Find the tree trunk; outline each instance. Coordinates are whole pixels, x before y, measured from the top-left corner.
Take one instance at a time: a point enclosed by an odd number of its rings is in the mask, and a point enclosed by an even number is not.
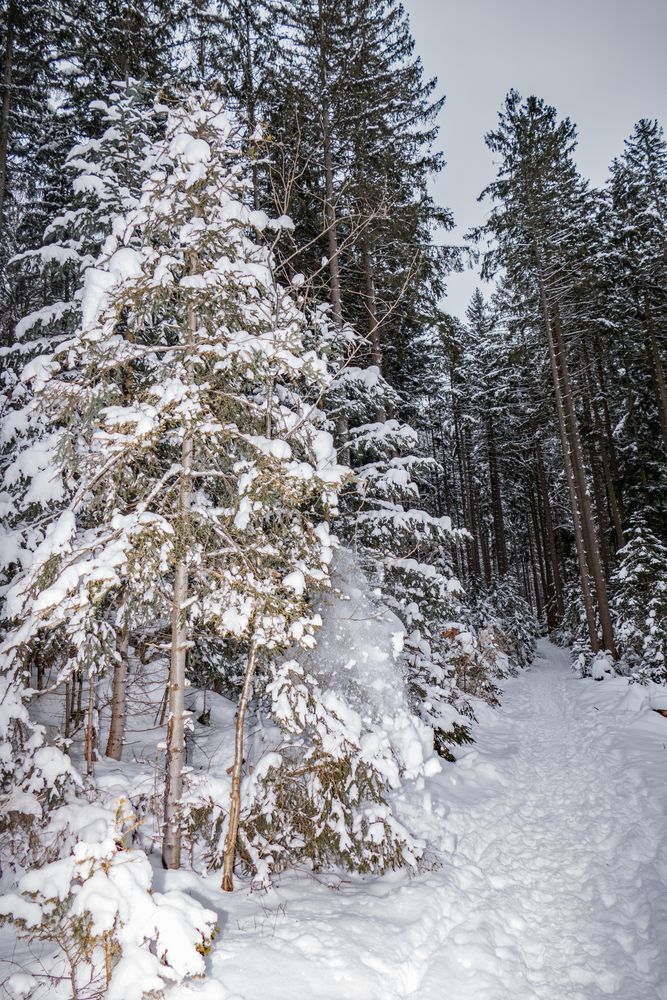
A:
[[[464,435],[460,425],[458,406],[454,408],[454,425],[456,441],[456,446],[461,486],[461,498],[466,527],[471,537],[466,546],[468,555],[469,569],[472,575],[479,579],[481,575],[481,570],[474,521],[474,508],[473,499],[470,490],[470,481]]]
[[[548,556],[544,548],[544,535],[541,528],[538,512],[538,503],[532,483],[531,485],[530,494],[530,513],[537,564],[540,580],[547,626],[549,630],[555,629],[557,625],[555,610],[555,596]]]
[[[647,349],[651,378],[655,394],[661,429],[663,449],[667,454],[667,388],[665,376],[656,335],[652,312],[647,295],[644,302],[644,309],[647,337]]]
[[[378,367],[381,374],[383,359],[380,338],[375,286],[373,274],[372,253],[365,241],[362,253],[364,277],[364,304],[368,319],[368,332],[371,348],[371,363]],[[383,406],[379,406],[376,412],[376,420],[381,423],[386,420],[386,412]]]
[[[598,457],[599,445],[591,435],[595,429],[595,425],[589,378],[585,374],[582,387],[584,413],[589,430],[588,441],[588,456],[591,473],[591,480],[598,530],[597,534],[604,573],[605,581],[607,585],[611,575],[611,554],[609,541],[610,531],[609,518],[605,499],[604,478],[600,468],[600,462]],[[588,368],[587,354],[584,352],[584,369]]]
[[[322,135],[325,189],[324,194],[324,219],[328,245],[328,262],[333,320],[337,328],[341,328],[343,320],[338,238],[335,203],[332,138],[331,109],[329,94],[329,84],[327,76],[327,49],[326,26],[322,13],[320,0],[318,0],[319,56],[319,67],[322,109]]]
[[[95,705],[95,676],[90,673],[89,678],[88,703],[84,745],[84,753],[86,764],[86,774],[90,776],[93,770],[93,765],[95,758],[95,753],[97,746],[97,711]]]
[[[251,27],[251,16],[249,0],[243,4],[244,34],[243,75],[244,84],[248,135],[253,136],[257,125],[255,85],[253,75],[253,41]],[[257,158],[253,157],[251,166],[253,197],[253,206],[256,211],[260,206],[259,186],[259,175]]]
[[[595,654],[599,651],[599,641],[589,582],[588,569],[575,475],[561,387],[561,376],[552,327],[551,318],[541,268],[538,268],[538,280],[540,300],[546,334],[559,429],[575,539],[575,545],[579,568],[580,581],[591,647]]]
[[[477,490],[472,471],[472,446],[470,430],[467,426],[464,436],[464,464],[467,480],[467,492],[469,497],[471,530],[472,534],[473,556],[474,567],[480,581],[482,577],[481,528],[479,517],[480,506],[478,501]]]
[[[4,223],[4,215],[7,187],[7,168],[9,141],[9,120],[11,105],[11,98],[13,67],[14,21],[14,0],[9,0],[7,14],[7,27],[3,65],[3,86],[2,105],[0,109],[0,229]]]
[[[436,446],[435,433],[432,425],[427,432],[430,438],[430,446],[432,458],[436,464],[434,466],[434,479],[435,493],[436,509],[438,516],[442,516],[445,510],[443,503],[443,499],[440,478],[440,471]]]
[[[625,543],[622,522],[622,512],[615,481],[615,465],[612,453],[613,439],[610,444],[611,427],[608,415],[605,422],[608,426],[608,430],[603,430],[595,387],[590,356],[585,343],[582,347],[594,429],[599,443],[599,448],[602,465],[605,490],[615,537],[616,549],[622,548]]]
[[[65,684],[64,713],[64,730],[63,734],[65,740],[69,739],[71,726],[71,687],[74,682],[74,678],[72,676]]]
[[[487,585],[491,583],[492,577],[492,567],[489,546],[489,541],[486,529],[486,525],[482,522],[481,511],[478,520],[478,525],[484,574],[485,581]]]
[[[116,760],[121,760],[125,732],[127,683],[129,672],[129,628],[126,620],[120,627],[118,638],[118,649],[119,659],[115,662],[112,686],[111,711],[110,727],[106,749],[106,756]]]
[[[548,486],[541,445],[538,441],[536,445],[536,459],[537,481],[541,503],[543,526],[543,535],[546,561],[551,571],[555,600],[555,608],[558,621],[562,622],[565,612],[562,582],[549,494]]]
[[[171,650],[169,680],[169,712],[167,724],[162,859],[165,868],[176,869],[180,867],[181,844],[180,803],[182,793],[182,772],[184,764],[185,736],[184,696],[186,675],[187,641],[187,629],[183,610],[188,594],[187,528],[189,521],[192,491],[191,475],[193,464],[194,443],[191,429],[186,427],[181,450],[181,471],[179,487],[178,510],[177,556],[174,575],[171,615]],[[188,319],[187,342],[192,345],[197,331],[197,318],[195,308],[191,300],[188,304]],[[187,360],[188,378],[192,377],[191,362]],[[193,261],[190,272],[196,273]]]
[[[77,704],[75,717],[77,729],[83,718],[83,671],[79,670],[77,674]]]
[[[578,507],[580,512],[585,554],[594,585],[604,645],[615,659],[617,656],[609,607],[607,590],[600,553],[599,541],[591,507],[586,481],[581,442],[574,404],[564,339],[559,314],[558,306],[555,302],[551,311],[553,322],[552,339],[555,343],[555,358],[557,367],[560,371],[562,390],[562,404],[564,412],[566,428],[571,444],[573,473],[575,489],[578,496]]]
[[[471,531],[468,499],[466,491],[466,484],[464,470],[462,436],[460,432],[460,427],[458,403],[454,401],[453,410],[454,440],[460,488],[460,509],[462,513],[464,521],[464,525],[467,530]]]
[[[535,613],[535,604],[527,570],[525,558],[520,560],[522,577],[523,591],[523,595],[530,606],[532,612]]]
[[[604,372],[600,356],[600,351],[596,341],[595,346],[595,358],[596,362],[595,366],[599,391],[599,397],[601,402],[604,421],[605,434],[611,469],[614,480],[618,479],[618,465],[614,438],[608,402],[608,390],[604,376]],[[619,496],[619,506],[622,512],[622,504]]]
[[[229,892],[233,891],[233,877],[240,816],[240,797],[243,761],[244,727],[256,661],[256,644],[251,640],[247,661],[244,682],[236,716],[235,743],[235,751],[232,769],[232,778],[229,821],[224,847],[222,889]]]
[[[495,437],[491,416],[488,414],[486,430],[491,497],[492,515],[494,528],[495,546],[498,573],[501,577],[507,574],[508,568],[508,560],[501,491],[499,478]]]
[[[533,540],[533,533],[530,521],[529,520],[527,534],[533,590],[535,595],[535,602],[537,619],[541,621],[544,615],[544,603],[538,575],[538,570],[537,561],[538,557],[536,551],[537,539]]]
[[[364,305],[368,319],[368,334],[371,347],[371,363],[377,366],[382,372],[382,352],[379,334],[379,323],[377,312],[376,296],[373,273],[372,255],[367,243],[364,243],[362,254],[364,277]]]
[[[322,41],[320,56],[320,73],[322,89],[322,134],[325,182],[324,219],[328,250],[328,264],[333,323],[338,331],[343,327],[343,315],[337,222],[336,218],[333,173],[333,160],[331,134],[330,109],[326,90],[327,86],[324,47]],[[350,465],[350,452],[347,443],[349,429],[347,415],[342,411],[336,421],[339,443],[339,450],[341,462],[346,465]],[[323,31],[323,23],[320,17],[321,30]]]
[[[600,551],[604,569],[605,579],[608,583],[611,573],[611,555],[609,543],[609,520],[604,498],[603,477],[595,449],[592,445],[589,449],[589,459],[591,470],[591,476],[596,514],[599,530]]]

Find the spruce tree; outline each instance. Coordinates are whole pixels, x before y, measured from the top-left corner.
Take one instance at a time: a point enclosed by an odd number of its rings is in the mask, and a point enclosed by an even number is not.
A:
[[[171,112],[166,140],[154,149],[153,170],[143,184],[138,206],[116,217],[99,256],[83,275],[80,324],[50,353],[37,358],[22,374],[34,391],[32,451],[49,442],[49,478],[68,485],[61,502],[51,506],[39,527],[42,538],[7,595],[6,616],[19,622],[4,642],[9,670],[20,671],[24,655],[46,633],[56,631],[68,655],[64,670],[85,669],[92,685],[95,673],[113,666],[117,634],[108,617],[121,586],[132,627],[148,614],[172,617],[163,855],[166,866],[178,867],[180,856],[179,806],[183,769],[185,659],[193,631],[232,636],[248,645],[246,680],[240,705],[232,801],[237,800],[242,760],[244,712],[256,659],[293,642],[310,643],[316,620],[306,603],[307,588],[326,584],[330,554],[325,515],[340,477],[329,435],[313,423],[311,406],[298,395],[298,384],[320,389],[326,371],[321,360],[303,349],[303,319],[290,290],[276,283],[271,252],[259,235],[278,232],[280,225],[249,209],[235,129],[219,102],[193,100]],[[232,862],[237,834],[231,815],[228,853]]]
[[[653,680],[658,683],[667,683],[667,547],[651,531],[640,517],[635,517],[630,528],[628,542],[618,555],[618,565],[612,578],[612,597],[611,606],[615,621],[620,653],[630,673],[641,681]]]
[[[581,235],[588,227],[590,197],[586,185],[578,174],[572,155],[576,133],[569,120],[558,121],[556,110],[533,96],[522,102],[519,94],[511,91],[499,116],[498,129],[487,136],[487,146],[501,158],[497,179],[483,192],[496,202],[488,221],[478,235],[485,233],[495,241],[486,258],[487,274],[503,265],[511,281],[524,288],[528,281],[538,304],[551,366],[551,377],[569,495],[582,592],[586,610],[591,647],[595,653],[600,645],[596,615],[600,618],[603,645],[613,654],[615,649],[597,527],[592,512],[566,336],[567,326],[576,320],[562,275],[576,284],[577,276],[576,262],[581,252]]]

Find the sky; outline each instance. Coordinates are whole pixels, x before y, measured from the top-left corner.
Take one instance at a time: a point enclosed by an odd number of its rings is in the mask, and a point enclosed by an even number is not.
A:
[[[440,120],[439,148],[444,151],[448,166],[433,183],[437,201],[453,210],[457,227],[446,239],[459,244],[466,230],[482,221],[487,210],[476,198],[494,176],[493,159],[482,138],[494,125],[505,95],[514,86],[522,95],[537,94],[578,125],[580,139],[576,157],[581,172],[598,186],[604,183],[612,158],[623,150],[623,142],[639,118],[658,118],[667,129],[667,0],[404,0],[426,75],[439,77],[438,93],[448,95]],[[479,278],[474,272],[451,276],[445,309],[462,317]]]

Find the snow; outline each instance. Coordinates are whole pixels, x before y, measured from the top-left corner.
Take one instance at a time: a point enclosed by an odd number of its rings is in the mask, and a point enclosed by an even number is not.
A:
[[[97,268],[89,267],[84,274],[81,304],[81,312],[82,326],[85,331],[92,327],[106,304],[109,292],[114,283],[114,277],[110,272]]]
[[[215,875],[203,880],[184,872],[164,875],[168,885],[216,898],[225,911],[223,934],[212,956],[210,972],[229,998],[288,1000],[530,1000],[664,1000],[667,996],[667,904],[663,887],[667,861],[667,793],[664,786],[666,721],[647,709],[629,719],[621,704],[629,683],[618,677],[601,684],[577,678],[571,671],[569,654],[542,640],[536,664],[526,675],[507,681],[501,709],[484,713],[476,745],[463,749],[460,761],[429,781],[417,804],[431,845],[431,870],[413,878],[399,872],[379,878],[290,875],[264,895],[243,890],[221,900]]]
[[[233,895],[219,891],[219,873],[164,872],[154,858],[153,895],[133,904],[146,921],[129,920],[123,962],[114,970],[112,996],[129,1000],[164,969],[134,935],[159,919],[159,940],[171,949],[179,973],[203,967],[191,949],[196,938],[170,938],[171,926],[193,925],[187,909],[198,901],[216,914],[221,931],[206,962],[207,979],[169,986],[168,996],[180,1000],[314,1000],[604,1000],[664,1000],[667,996],[667,904],[663,887],[667,863],[667,793],[664,782],[667,722],[651,709],[658,685],[644,687],[607,674],[603,683],[577,677],[570,667],[570,654],[542,640],[534,667],[505,683],[500,710],[480,706],[476,745],[458,748],[459,761],[437,770],[422,763],[422,775],[402,800],[403,822],[421,833],[428,845],[420,875],[396,872],[380,877],[298,871],[284,875],[272,888],[260,891],[242,882]],[[362,659],[362,642],[369,640],[367,687],[359,685],[360,697],[374,698],[373,714],[400,704],[403,696],[371,684],[382,677],[385,661],[378,652],[398,629],[390,612],[368,619],[365,589],[350,569],[344,590],[358,589],[357,599],[339,600],[340,609],[325,662],[347,676],[351,660]],[[100,874],[81,896],[104,920],[105,900],[125,914],[137,882],[148,886],[151,875],[140,859],[120,854],[113,878]],[[99,839],[100,847],[80,852],[104,856],[103,809],[83,805],[62,807],[55,821],[87,830],[86,839]],[[0,979],[16,997],[31,988],[27,959],[23,969],[5,928],[0,935],[9,959]],[[215,717],[201,749],[206,760],[222,734],[233,734],[233,707],[209,694]],[[27,886],[61,895],[67,887],[68,859],[28,878]],[[17,895],[5,898],[1,906],[36,921],[40,905]],[[107,762],[101,784],[112,786],[136,765]],[[281,765],[280,754],[268,751],[258,764],[257,774]],[[336,555],[338,580],[345,571],[345,550]],[[360,621],[363,639],[354,646],[354,621]],[[385,724],[393,741],[401,735]],[[356,708],[347,723],[356,725]]]
[[[306,582],[303,572],[299,570],[295,570],[285,577],[282,582],[284,587],[292,591],[299,596],[303,595],[306,588]]]
[[[269,224],[269,217],[265,212],[258,210],[249,211],[248,218],[248,224],[259,232],[263,232]]]
[[[121,247],[113,253],[107,265],[110,273],[119,281],[136,277],[141,274],[141,256],[139,252],[132,248],[128,247]]]
[[[186,164],[194,165],[208,162],[211,158],[211,147],[205,140],[196,138],[186,132],[179,132],[173,138],[170,145],[170,155],[182,159]]]
[[[104,939],[117,942],[118,954],[111,966],[111,975],[105,995],[108,1000],[143,1000],[148,995],[161,995],[167,984],[179,984],[205,973],[204,953],[217,926],[218,914],[176,889],[162,893],[152,891],[153,869],[144,852],[125,849],[114,826],[126,804],[119,800],[108,814],[106,827],[96,839],[78,841],[69,855],[24,875],[19,882],[20,894],[14,893],[0,897],[0,915],[11,914],[28,929],[44,922],[60,929],[65,942],[73,924],[82,920],[91,948],[77,955],[77,974],[98,982],[102,974],[100,945]],[[50,973],[57,980],[62,967],[62,955],[51,963]],[[51,995],[65,1000],[67,986],[56,986]],[[90,995],[102,995],[93,990]]]
[[[16,323],[14,333],[17,340],[19,340],[31,329],[36,325],[47,326],[62,315],[67,309],[66,304],[61,302],[54,305],[46,306],[34,311]]]
[[[102,178],[94,174],[82,174],[74,179],[72,187],[75,194],[91,193],[97,196],[101,199],[105,193],[105,184]]]

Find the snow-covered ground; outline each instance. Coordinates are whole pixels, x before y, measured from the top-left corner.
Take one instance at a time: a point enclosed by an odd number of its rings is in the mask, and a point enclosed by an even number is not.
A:
[[[202,880],[185,873],[171,873],[163,880],[196,893],[220,911],[222,930],[210,962],[212,978],[223,987],[221,995],[256,1000],[468,1000],[599,1000],[667,1000],[667,720],[649,709],[644,690],[619,678],[598,683],[577,679],[569,669],[569,654],[543,641],[532,669],[506,684],[502,707],[484,714],[476,745],[430,784],[429,836],[441,846],[432,856],[432,871],[413,878],[398,874],[374,880],[293,873],[268,893],[208,894],[218,877]]]
[[[569,653],[542,640],[533,667],[505,683],[501,708],[482,708],[476,745],[462,749],[459,761],[415,788],[401,807],[407,822],[429,842],[423,874],[394,873],[379,879],[293,871],[270,890],[252,890],[239,879],[233,895],[220,892],[218,871],[204,877],[188,872],[155,871],[155,889],[182,888],[219,914],[220,933],[208,961],[210,977],[193,992],[184,987],[181,997],[202,1000],[494,1000],[667,1000],[667,719],[650,710],[657,693],[614,677],[600,683],[572,674]],[[27,964],[30,953],[23,942],[16,949],[8,927],[0,933],[7,961],[0,964],[0,983]],[[129,777],[140,765],[125,763],[121,771]],[[102,783],[114,783],[112,764]]]

